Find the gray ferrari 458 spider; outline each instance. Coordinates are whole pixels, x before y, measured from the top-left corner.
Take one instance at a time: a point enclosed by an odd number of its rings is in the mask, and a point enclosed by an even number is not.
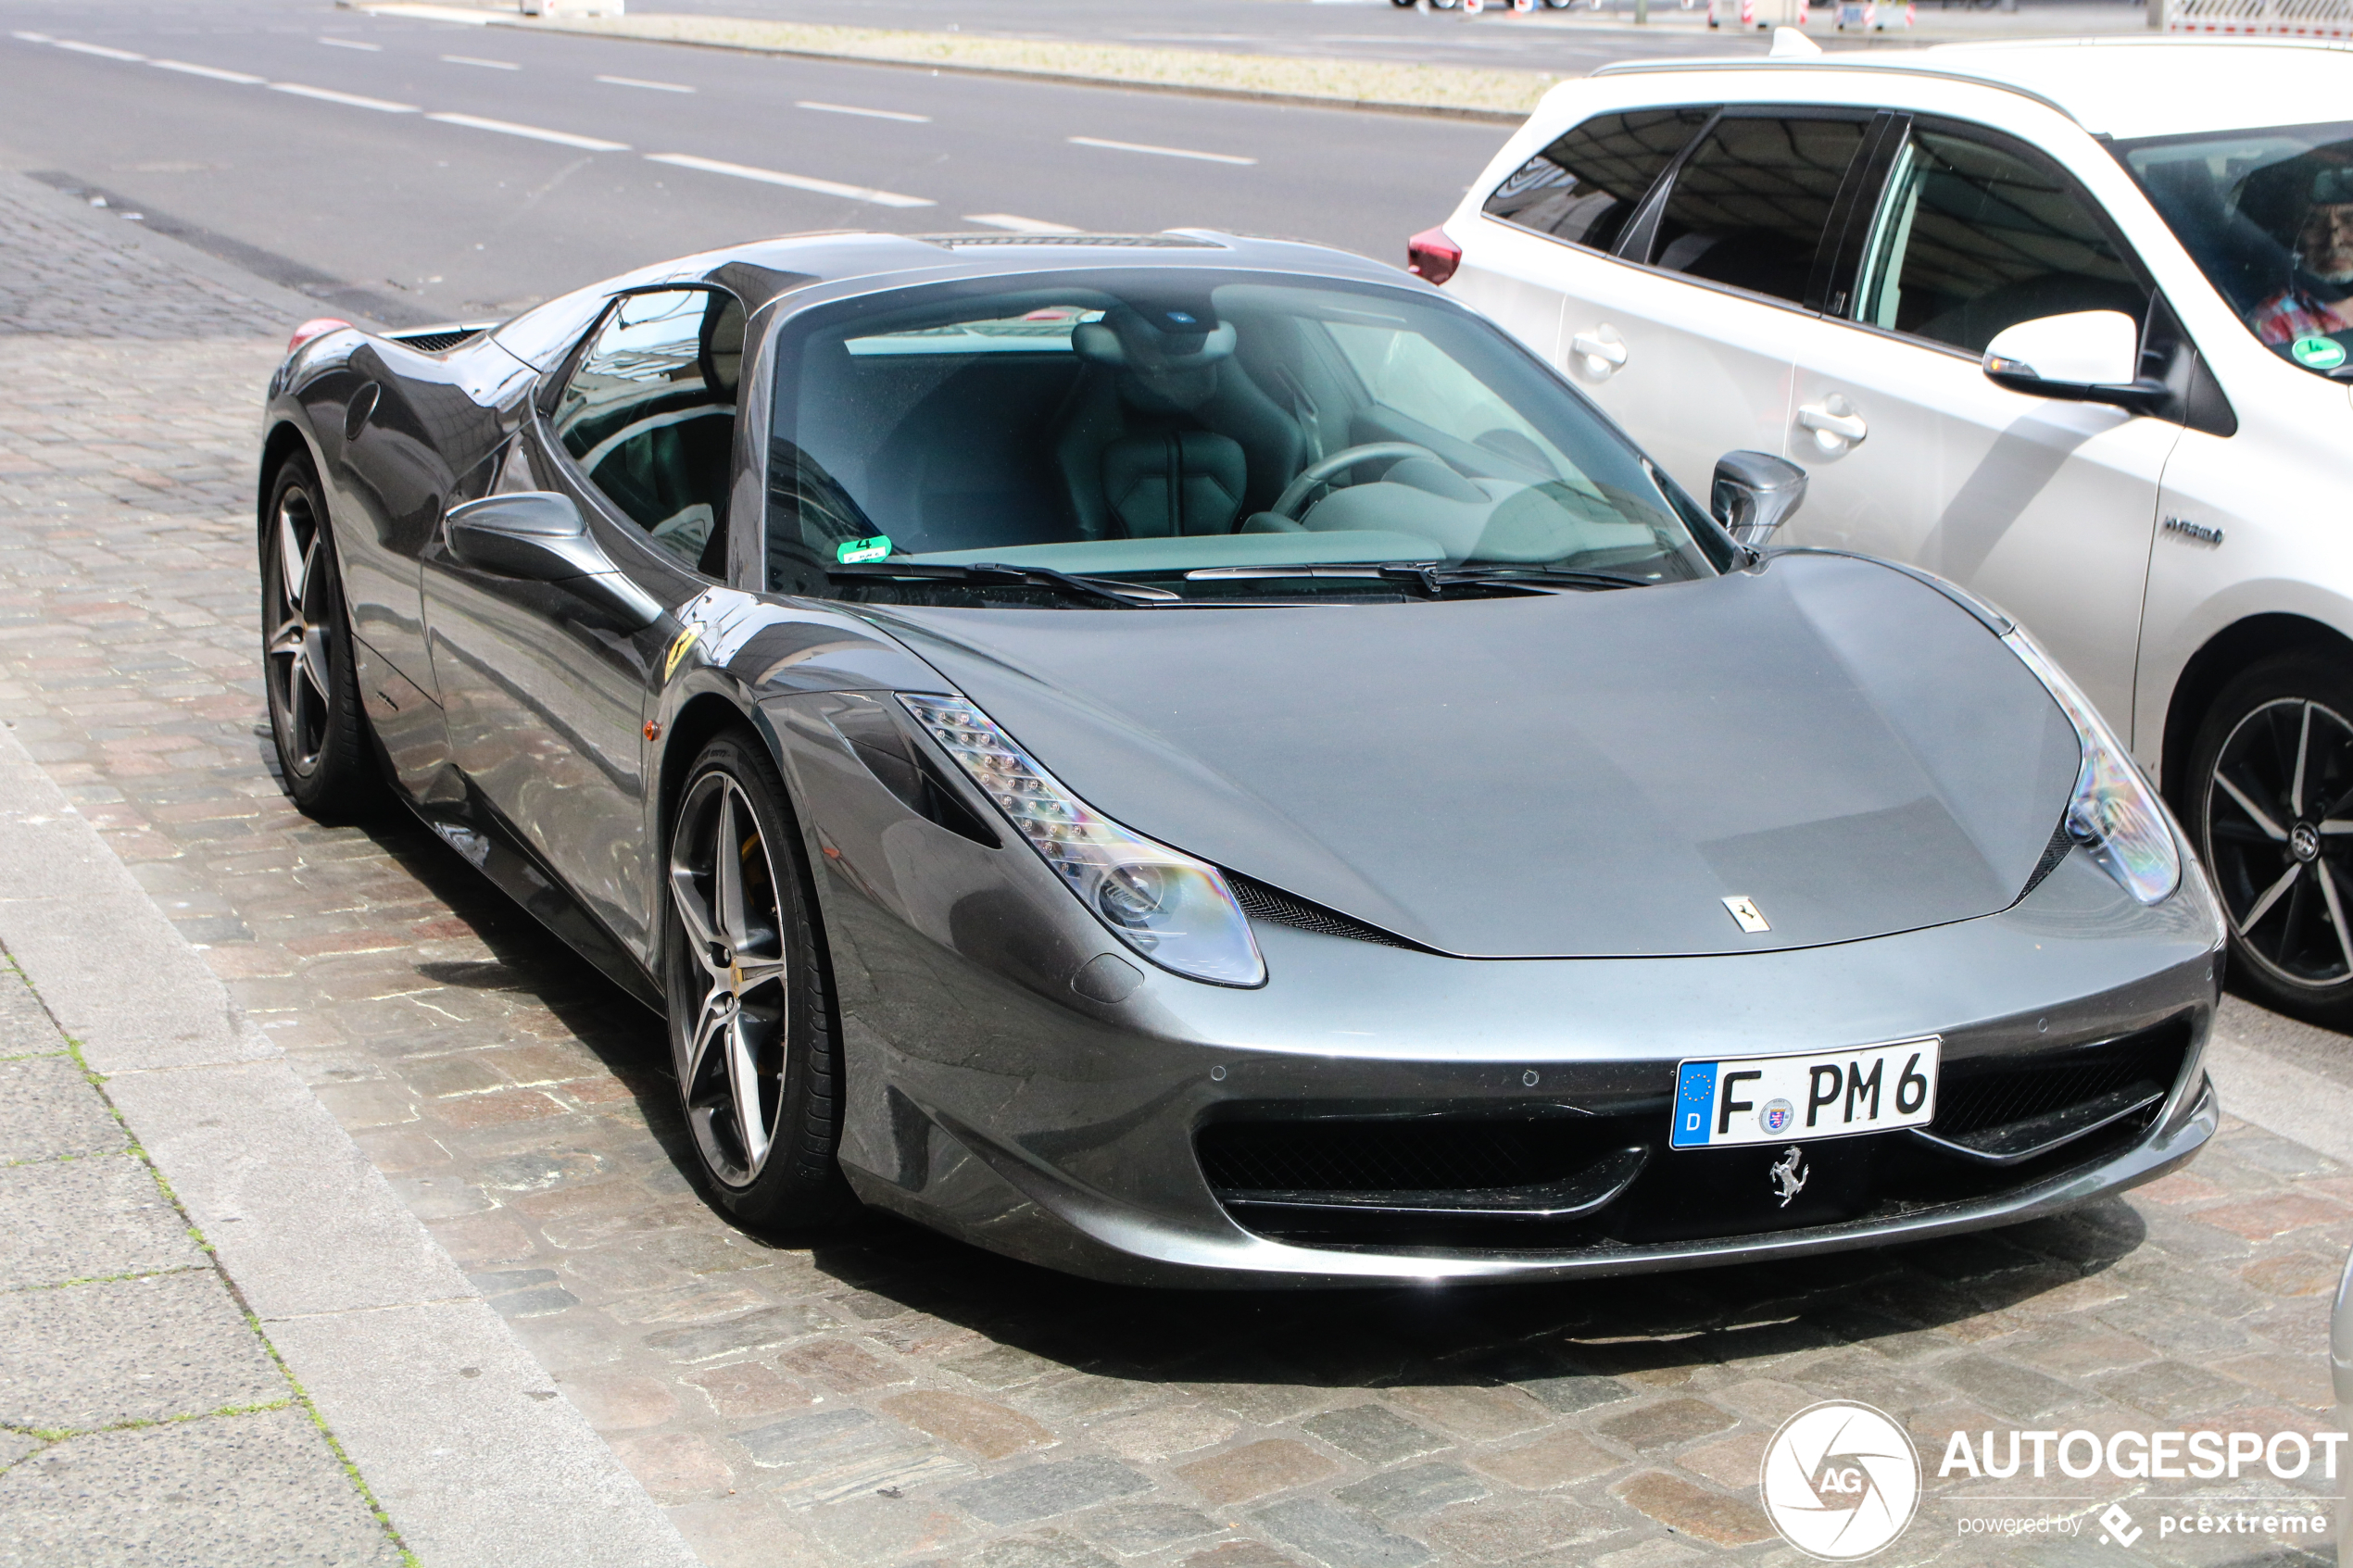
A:
[[[862,1200],[1023,1259],[1108,1279],[1203,1285],[1540,1278],[1784,1257],[1960,1232],[2044,1214],[2163,1173],[2213,1135],[2219,1112],[2201,1067],[2223,935],[2209,892],[2139,768],[2061,672],[1996,611],[1925,574],[1845,555],[1762,548],[1804,477],[1768,455],[1729,454],[1703,508],[1547,366],[1482,319],[1390,269],[1328,250],[1186,232],[1146,236],[824,235],[769,241],[643,270],[486,328],[379,335],[313,322],[270,383],[258,514],[269,702],[286,786],[305,809],[334,815],[383,785],[627,990],[666,1013],[682,1119],[710,1194],[749,1227],[809,1226]]]

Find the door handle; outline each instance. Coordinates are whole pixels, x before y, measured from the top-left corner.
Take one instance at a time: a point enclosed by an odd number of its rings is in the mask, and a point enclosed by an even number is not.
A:
[[[1601,323],[1587,332],[1579,332],[1572,337],[1570,346],[1573,354],[1582,360],[1585,372],[1595,380],[1605,379],[1627,363],[1629,353],[1617,331],[1608,323]]]
[[[1796,416],[1797,424],[1813,433],[1816,445],[1826,456],[1841,453],[1861,443],[1869,433],[1868,423],[1843,395],[1832,394],[1820,403],[1799,406]]]

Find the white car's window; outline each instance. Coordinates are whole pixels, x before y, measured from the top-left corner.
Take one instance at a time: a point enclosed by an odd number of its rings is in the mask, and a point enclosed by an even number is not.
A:
[[[2353,380],[2353,122],[2127,141],[2114,149],[2207,276],[2259,340],[2287,359],[2314,373]]]
[[[2148,296],[2083,194],[2059,171],[1984,138],[1936,128],[1918,128],[1898,154],[1866,244],[1849,315],[1857,320],[1979,355],[2000,331],[2023,320],[2082,311],[2116,309],[2141,320]]]
[[[1561,136],[1511,175],[1489,196],[1482,208],[1487,216],[1569,243],[1607,250],[1616,245],[1644,194],[1715,114],[1714,107],[1684,107],[1604,114],[1584,122]]]
[[[1863,138],[1866,119],[1727,113],[1714,127],[1675,176],[1649,256],[1653,266],[1803,305],[1833,202]]]
[[[689,568],[710,571],[704,563],[724,508],[744,328],[743,307],[733,296],[715,290],[689,289],[624,295],[602,322],[562,393],[551,419],[562,445],[603,495],[646,531],[651,542]]]

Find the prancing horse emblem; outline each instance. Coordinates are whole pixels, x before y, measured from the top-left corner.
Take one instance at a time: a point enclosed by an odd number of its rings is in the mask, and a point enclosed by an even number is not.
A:
[[[1803,1168],[1801,1148],[1792,1145],[1770,1168],[1769,1174],[1780,1195],[1780,1207],[1786,1208],[1804,1187],[1809,1173]]]

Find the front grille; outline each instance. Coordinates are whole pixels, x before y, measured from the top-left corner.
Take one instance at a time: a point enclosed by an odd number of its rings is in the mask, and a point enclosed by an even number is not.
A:
[[[2163,1103],[2143,1104],[2120,1118],[2111,1110],[2175,1085],[2186,1063],[2192,1026],[2185,1016],[2119,1039],[2078,1048],[1947,1062],[1931,1141],[1901,1131],[1805,1143],[1809,1177],[1796,1200],[1782,1205],[1769,1168],[1782,1152],[1780,1145],[1674,1151],[1666,1146],[1670,1101],[1665,1097],[1586,1115],[1550,1100],[1475,1114],[1365,1117],[1361,1107],[1230,1106],[1196,1134],[1196,1151],[1206,1181],[1237,1223],[1256,1234],[1303,1245],[1432,1252],[1584,1252],[1670,1241],[1718,1239],[1904,1215],[1996,1196],[2117,1155],[2149,1134]],[[1576,1212],[1540,1212],[1541,1189],[1591,1189],[1599,1182],[1610,1190]],[[1531,1199],[1525,1206],[1497,1199],[1515,1193]]]
[[[1938,1110],[1931,1130],[1941,1136],[1958,1136],[2049,1115],[2144,1083],[2169,1090],[2179,1077],[2190,1038],[2187,1021],[2174,1020],[2159,1026],[2097,1046],[2056,1054],[1961,1060],[1947,1065],[1940,1086]]]
[[[1240,907],[1250,918],[1324,935],[1400,947],[1413,947],[1417,946],[1380,929],[1241,875],[1227,872],[1227,883]]]
[[[1225,1191],[1306,1190],[1334,1192],[1490,1190],[1553,1182],[1592,1161],[1595,1150],[1569,1126],[1545,1121],[1431,1119],[1389,1122],[1290,1123],[1279,1122],[1214,1124],[1203,1130],[1196,1147],[1211,1186]]]

